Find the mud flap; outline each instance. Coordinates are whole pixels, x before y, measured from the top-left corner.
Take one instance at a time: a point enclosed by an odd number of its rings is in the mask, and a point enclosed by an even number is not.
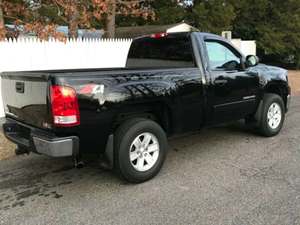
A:
[[[108,170],[109,169],[113,169],[114,165],[114,136],[112,133],[108,138],[104,155],[108,165],[106,166]]]
[[[259,104],[258,108],[254,116],[255,121],[255,125],[259,125],[260,121],[261,121],[263,106],[263,100],[261,100]]]

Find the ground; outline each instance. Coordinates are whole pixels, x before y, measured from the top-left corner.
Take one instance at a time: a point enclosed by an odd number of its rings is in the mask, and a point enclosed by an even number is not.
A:
[[[278,136],[271,138],[265,138],[258,136],[240,122],[221,127],[206,129],[196,134],[170,140],[170,150],[165,165],[159,175],[150,181],[139,185],[132,185],[118,179],[113,173],[99,169],[97,162],[92,160],[86,167],[80,170],[73,168],[71,159],[55,159],[34,155],[14,157],[0,162],[0,224],[153,224],[194,224],[271,225],[300,225],[300,97],[293,97],[292,104],[282,131]]]
[[[14,152],[15,146],[14,144],[13,144],[5,138],[2,132],[0,132],[0,160],[7,159],[12,157],[16,154]]]
[[[300,95],[300,71],[289,71],[289,82],[292,88],[292,94],[295,95]]]

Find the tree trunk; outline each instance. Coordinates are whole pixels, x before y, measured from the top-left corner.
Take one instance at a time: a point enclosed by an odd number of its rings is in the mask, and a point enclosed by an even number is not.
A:
[[[78,36],[78,22],[79,12],[77,11],[73,13],[69,18],[69,37],[72,38],[77,38]]]
[[[300,54],[297,54],[296,52],[295,61],[296,69],[299,70],[300,68]]]
[[[106,21],[105,28],[105,35],[103,35],[107,38],[114,38],[115,36],[115,26],[116,8],[116,0],[112,0],[110,5],[109,7],[109,11],[105,23]]]
[[[0,0],[0,39],[1,39],[5,38],[6,32],[5,28],[4,17],[2,7],[2,0]]]

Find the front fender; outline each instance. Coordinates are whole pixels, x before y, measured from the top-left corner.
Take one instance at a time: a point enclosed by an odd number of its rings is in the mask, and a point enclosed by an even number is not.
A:
[[[265,88],[269,85],[272,84],[280,83],[280,84],[285,86],[288,87],[288,71],[282,68],[278,67],[265,65],[263,64],[259,64],[259,65],[254,67],[250,69],[250,71],[258,73],[260,82],[260,85]]]

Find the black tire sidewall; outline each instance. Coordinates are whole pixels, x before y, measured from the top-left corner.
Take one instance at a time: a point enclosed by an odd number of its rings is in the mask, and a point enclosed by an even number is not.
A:
[[[166,157],[167,151],[167,140],[166,135],[162,128],[158,124],[153,121],[149,120],[137,120],[136,122],[128,123],[123,126],[121,132],[117,133],[117,149],[115,149],[116,153],[117,161],[117,166],[122,177],[131,182],[137,183],[146,181],[150,179],[156,175],[160,170]],[[130,161],[130,157],[129,153],[130,151],[130,147],[135,138],[141,134],[147,132],[152,134],[158,139],[160,149],[159,154],[157,161],[153,167],[147,171],[143,172],[137,171],[132,165]]]
[[[271,137],[277,135],[280,131],[281,130],[284,123],[285,117],[285,110],[284,103],[282,99],[279,95],[273,94],[266,94],[264,97],[263,103],[263,107],[261,123],[261,130],[262,134],[268,137]],[[281,110],[281,120],[279,126],[275,129],[271,128],[269,124],[268,123],[268,111],[270,107],[273,103],[277,103],[280,106]]]

